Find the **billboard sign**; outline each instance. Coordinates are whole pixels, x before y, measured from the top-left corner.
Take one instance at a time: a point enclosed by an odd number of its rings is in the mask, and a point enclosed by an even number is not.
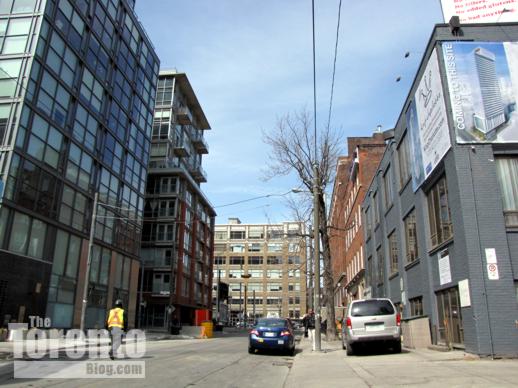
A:
[[[468,24],[473,23],[491,23],[514,22],[518,22],[518,9],[512,5],[516,5],[516,0],[479,0],[475,1],[471,0],[441,0],[442,9],[445,23],[447,23],[453,15],[459,16],[460,22]]]
[[[449,94],[457,143],[495,143],[518,142],[518,119],[516,109],[516,102],[518,94],[518,43],[514,42],[444,42],[442,46],[446,69]]]
[[[406,112],[406,121],[411,143],[410,148],[412,164],[412,182],[414,193],[433,171],[451,146],[444,95],[439,69],[437,50],[436,48],[431,55],[412,101]]]

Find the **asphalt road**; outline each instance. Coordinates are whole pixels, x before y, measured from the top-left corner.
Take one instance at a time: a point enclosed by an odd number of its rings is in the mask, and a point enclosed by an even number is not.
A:
[[[0,364],[0,384],[15,387],[21,386],[42,387],[95,387],[118,386],[131,387],[135,386],[184,387],[196,386],[201,387],[274,387],[283,385],[293,361],[293,357],[271,354],[248,355],[246,334],[237,333],[220,338],[205,340],[175,340],[148,342],[144,358],[145,364],[145,379],[77,379],[73,380],[49,379],[13,379],[13,367],[11,363]],[[63,354],[59,359],[65,359]]]

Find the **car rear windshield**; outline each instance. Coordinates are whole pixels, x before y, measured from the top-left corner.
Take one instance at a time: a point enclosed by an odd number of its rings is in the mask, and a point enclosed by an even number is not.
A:
[[[394,314],[394,310],[393,306],[390,301],[384,300],[371,300],[367,301],[358,302],[354,303],[351,310],[351,315],[354,317],[372,316],[385,315],[390,315]]]
[[[265,327],[286,327],[287,325],[286,320],[282,319],[259,319],[256,326]]]

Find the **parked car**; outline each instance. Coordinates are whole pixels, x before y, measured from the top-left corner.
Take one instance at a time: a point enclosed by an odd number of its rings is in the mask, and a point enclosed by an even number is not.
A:
[[[394,305],[389,299],[383,298],[352,301],[347,307],[346,312],[342,326],[342,347],[347,350],[347,355],[353,355],[355,348],[359,345],[367,343],[376,343],[391,347],[395,353],[401,353],[401,318]]]
[[[249,334],[249,339],[248,352],[252,354],[257,350],[277,350],[294,356],[295,350],[295,343],[293,329],[290,320],[281,318],[259,318]]]

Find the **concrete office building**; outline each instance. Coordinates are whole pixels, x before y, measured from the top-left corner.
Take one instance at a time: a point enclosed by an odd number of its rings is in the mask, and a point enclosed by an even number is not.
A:
[[[367,290],[364,296],[389,297],[400,307],[408,331],[404,341],[418,340],[424,342],[426,336],[434,344],[458,347],[479,355],[518,355],[518,127],[511,122],[506,127],[506,138],[488,141],[475,138],[468,142],[466,134],[469,129],[460,109],[471,109],[465,99],[471,96],[458,92],[465,90],[460,82],[462,68],[457,65],[463,51],[469,55],[482,41],[507,48],[507,42],[518,40],[518,24],[461,25],[460,29],[446,25],[435,26],[417,75],[363,204]],[[436,131],[425,131],[428,117],[435,117]],[[411,335],[414,324],[421,331],[418,338]],[[421,145],[414,142],[417,133],[421,139]],[[418,179],[418,169],[423,171],[422,178]],[[421,159],[431,158],[429,162],[420,163]]]
[[[134,13],[134,0],[6,0],[0,3],[0,204],[0,326],[12,321],[27,322],[29,314],[51,318],[53,327],[78,327],[80,323],[92,214],[97,211],[91,266],[87,288],[86,328],[103,327],[106,311],[120,297],[129,311],[129,324],[133,327],[137,300],[141,227],[144,204],[144,197],[159,61],[149,40]],[[94,193],[99,194],[99,206],[93,210]]]
[[[330,229],[330,243],[332,270],[335,287],[335,306],[342,307],[352,300],[363,298],[365,286],[365,278],[364,237],[361,212],[361,206],[367,189],[377,169],[380,160],[385,148],[385,141],[382,133],[375,133],[370,137],[351,137],[347,139],[348,156],[340,157],[336,169],[336,174],[331,201],[328,225]]]
[[[159,75],[147,185],[142,242],[142,259],[143,263],[141,308],[140,313],[141,327],[167,329],[171,318],[186,324],[194,324],[196,309],[211,309],[213,234],[215,212],[199,186],[206,181],[206,174],[202,167],[202,155],[209,154],[203,131],[211,129],[186,74],[173,71],[161,71]]]
[[[306,247],[303,222],[285,222],[277,224],[242,224],[238,218],[230,218],[228,224],[218,224],[215,228],[214,259],[213,278],[218,279],[218,271],[222,282],[229,284],[230,319],[233,324],[247,317],[251,320],[255,318],[272,316],[281,317],[301,318],[306,312],[306,264]],[[212,301],[216,304],[216,295],[214,291]]]

